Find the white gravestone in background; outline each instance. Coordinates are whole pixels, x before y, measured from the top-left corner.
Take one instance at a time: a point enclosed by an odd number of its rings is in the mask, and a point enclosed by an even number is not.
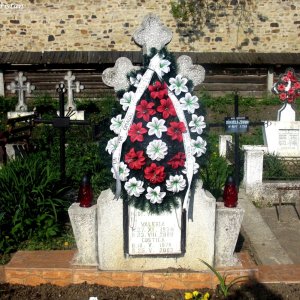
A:
[[[268,153],[280,156],[300,156],[300,121],[272,121],[270,122],[266,122],[266,126],[263,127],[263,131],[264,141]]]
[[[296,120],[295,112],[291,104],[300,96],[300,84],[293,69],[288,68],[285,73],[280,75],[278,81],[273,85],[272,91],[279,96],[279,99],[284,102],[283,106],[278,110],[277,117],[277,121],[266,121],[263,130],[264,143],[267,148],[268,153],[284,157],[287,156],[300,156],[300,122]]]
[[[18,74],[12,82],[8,85],[7,84],[7,89],[11,91],[13,93],[18,93],[18,102],[15,108],[15,112],[9,112],[7,113],[8,119],[13,118],[29,115],[33,114],[33,112],[28,112],[27,104],[26,104],[24,92],[26,95],[30,94],[35,88],[36,87],[29,82],[26,82],[27,78],[23,75],[23,72],[18,72]]]

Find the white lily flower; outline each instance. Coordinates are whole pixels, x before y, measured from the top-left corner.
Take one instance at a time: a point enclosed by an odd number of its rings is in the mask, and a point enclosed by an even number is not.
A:
[[[120,162],[119,167],[119,177],[121,181],[126,181],[128,176],[129,176],[130,171],[126,164],[124,162]],[[113,168],[111,168],[111,172],[113,173],[113,178],[116,179],[116,176]]]
[[[105,149],[109,154],[113,154],[111,153],[116,150],[118,143],[118,137],[115,137],[109,140]]]
[[[152,143],[151,141],[147,147],[146,152],[148,156],[150,159],[159,161],[163,159],[167,155],[168,149],[166,143],[161,140],[153,140]]]
[[[111,129],[115,134],[119,134],[121,129],[123,119],[122,121],[122,115],[120,114],[115,117],[111,119],[110,131]]]
[[[163,59],[162,59],[159,64],[160,70],[162,74],[160,75],[163,75],[169,72],[170,72],[170,67],[169,67],[171,63],[170,61]]]
[[[120,104],[122,105],[122,109],[125,111],[127,110],[134,96],[134,92],[130,91],[132,92],[128,92],[124,93],[123,97],[120,100]]]
[[[180,99],[181,106],[183,110],[187,110],[190,113],[194,113],[196,108],[197,110],[199,107],[198,98],[197,96],[193,96],[189,93],[186,93],[185,96]]]
[[[205,140],[203,140],[199,135],[196,140],[192,140],[191,142],[192,142],[193,155],[197,155],[195,156],[199,157],[206,152],[206,146],[207,144]]]
[[[153,204],[158,203],[162,203],[164,196],[165,198],[166,192],[161,192],[160,190],[160,186],[158,186],[154,188],[154,189],[150,187],[147,188],[147,191],[146,198],[151,201],[149,202]]]
[[[192,121],[190,121],[189,125],[191,128],[191,132],[195,132],[199,134],[202,134],[203,130],[206,126],[205,122],[204,121],[204,117],[202,116],[198,116],[195,114],[193,114],[192,117]]]
[[[188,88],[187,88],[186,84],[188,80],[186,78],[182,78],[182,75],[179,74],[175,77],[177,78],[170,78],[169,83],[170,81],[170,89],[176,91],[174,91],[177,96],[182,92],[188,92]]]
[[[158,117],[153,117],[150,123],[149,121],[146,126],[147,127],[149,128],[148,135],[156,135],[156,137],[160,138],[162,137],[162,133],[167,131],[167,127],[163,124],[165,124],[165,120],[161,119],[156,118]]]
[[[133,177],[129,179],[130,180],[126,182],[124,186],[127,193],[131,196],[139,197],[145,190],[143,187],[143,182],[138,180],[134,177]]]
[[[172,176],[172,174],[166,182],[166,184],[167,190],[168,190],[172,192],[176,193],[185,189],[186,185],[186,181],[182,175],[178,175]]]
[[[130,77],[130,84],[134,86],[134,87],[138,87],[139,84],[142,77],[142,75],[140,74],[136,74],[138,75],[134,78],[135,77]]]

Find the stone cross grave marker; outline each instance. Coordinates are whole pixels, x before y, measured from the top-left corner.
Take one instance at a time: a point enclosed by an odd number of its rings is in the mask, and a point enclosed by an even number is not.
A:
[[[183,210],[188,208],[188,200],[185,200],[184,207],[174,208],[172,210],[159,215],[152,214],[129,205],[128,212],[128,255],[169,255],[182,253],[182,228],[185,228],[185,224],[181,224],[181,219]],[[147,91],[150,84],[152,76],[157,76],[158,80],[168,82],[167,78],[163,79],[165,73],[169,73],[171,62],[165,59],[163,55],[160,57],[157,55],[151,59],[147,70],[144,75],[138,74],[135,78],[133,77],[128,80],[128,74],[140,71],[140,68],[132,65],[131,61],[127,58],[122,57],[117,60],[114,67],[106,69],[103,73],[102,78],[104,83],[113,87],[115,91],[126,90],[132,86],[136,87],[136,94],[141,98],[128,100],[128,111],[123,122],[123,133],[119,134],[119,140],[121,140],[127,135],[126,131],[128,126],[135,126],[131,124],[141,120],[128,119],[135,116],[135,107],[141,103],[145,104],[144,96]],[[144,54],[151,55],[151,49],[155,48],[158,51],[164,48],[172,39],[172,31],[163,25],[157,16],[153,15],[149,15],[133,35],[135,42],[143,47]],[[202,66],[193,64],[191,58],[185,55],[181,55],[177,61],[179,76],[175,80],[180,80],[181,76],[193,81],[194,87],[204,81],[205,71]],[[181,124],[185,123],[188,129],[188,124],[184,116],[183,110],[179,103],[177,97],[181,92],[175,91],[176,95],[171,96],[171,91],[166,85],[165,90],[177,105],[176,111],[180,116]],[[168,138],[159,134],[155,138],[154,143],[160,143],[164,144],[169,143]],[[190,172],[191,175],[194,163],[193,153],[186,154]],[[163,102],[166,100],[152,98],[148,100],[149,105],[159,106],[159,101]],[[168,113],[164,114],[166,121],[157,112],[154,119],[160,118],[159,122],[163,123],[168,122]],[[165,180],[162,180],[161,186],[157,186],[154,193],[160,190],[159,194],[163,195],[167,193],[160,191],[164,189]],[[189,142],[190,135],[184,137],[184,146],[187,151],[192,142]],[[183,150],[175,142],[176,146],[172,145],[174,149],[174,154]],[[161,159],[151,158],[156,162],[151,166],[161,165]],[[189,109],[189,113],[195,112],[195,109],[199,107],[198,103],[195,103],[195,107]],[[199,136],[198,139],[202,144],[204,153],[206,143]],[[121,187],[117,180],[116,198],[117,198]],[[144,146],[145,148],[142,152],[149,148],[151,141],[150,139]],[[118,160],[117,155],[113,155],[113,163]],[[144,121],[151,122],[150,118],[145,117]],[[190,100],[198,102],[197,96]],[[183,87],[184,92],[188,92],[188,90]],[[124,94],[124,98],[131,93]],[[153,190],[149,186],[148,191]],[[177,197],[173,193],[171,197]],[[203,133],[200,129],[198,134]],[[160,84],[156,80],[155,84]],[[168,180],[168,175],[164,175]],[[144,194],[141,198],[145,198]],[[128,151],[123,149],[123,152]],[[161,201],[168,201],[164,199]]]
[[[25,102],[24,92],[28,94],[30,94],[35,88],[35,86],[30,84],[30,82],[25,82],[27,78],[23,75],[23,72],[19,72],[17,76],[15,77],[15,81],[12,81],[8,86],[7,84],[7,89],[14,93],[18,92],[18,102],[15,108],[16,113],[17,112],[26,112],[27,110],[27,106]]]
[[[76,111],[76,106],[74,102],[74,97],[73,93],[74,91],[78,93],[85,88],[84,87],[84,86],[79,83],[81,82],[78,81],[74,82],[75,78],[76,78],[75,75],[72,75],[72,71],[68,71],[66,76],[64,78],[67,82],[67,87],[68,97],[67,102],[65,106],[65,111]]]

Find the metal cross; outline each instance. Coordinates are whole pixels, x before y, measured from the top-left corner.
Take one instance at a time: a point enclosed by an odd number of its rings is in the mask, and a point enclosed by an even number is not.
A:
[[[25,83],[25,82],[27,78],[23,76],[23,72],[19,72],[17,76],[15,77],[15,81],[11,82],[8,86],[7,84],[7,89],[11,91],[13,93],[18,92],[18,102],[15,108],[16,113],[17,112],[26,112],[27,110],[27,106],[25,102],[24,93],[25,92],[30,95],[31,91],[35,89],[35,86],[30,84],[29,82]]]
[[[68,71],[66,76],[63,78],[67,81],[67,85],[68,97],[67,103],[65,106],[65,111],[72,111],[76,110],[76,106],[74,102],[73,91],[77,92],[77,93],[84,89],[84,86],[79,83],[81,82],[78,81],[74,82],[76,76],[72,75],[72,71]]]
[[[70,116],[69,115],[65,116],[64,113],[64,95],[66,91],[66,89],[64,83],[61,83],[56,86],[56,91],[58,92],[59,96],[59,116],[55,118],[52,120],[48,120],[38,119],[34,121],[37,123],[52,124],[54,127],[59,129],[60,131],[60,177],[62,181],[65,181],[66,174],[65,167],[66,169],[65,156],[66,131],[71,125],[87,125],[91,124],[87,121],[81,120],[70,120]]]

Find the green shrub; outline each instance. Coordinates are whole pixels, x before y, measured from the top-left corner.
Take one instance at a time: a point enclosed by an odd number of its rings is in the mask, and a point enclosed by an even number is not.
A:
[[[278,156],[270,154],[266,154],[265,156],[264,154],[263,169],[263,179],[281,179],[288,178],[288,176],[283,160],[281,160]]]
[[[0,252],[4,252],[8,253],[17,249],[19,243],[30,238],[35,237],[47,240],[59,234],[60,226],[65,222],[67,208],[71,205],[63,196],[66,189],[60,185],[58,169],[51,164],[42,153],[28,155],[25,159],[17,159],[10,162],[0,170],[0,188],[1,192],[0,205],[0,226],[1,230],[0,241]]]
[[[223,191],[223,187],[228,176],[232,171],[231,166],[229,166],[227,161],[224,157],[220,157],[218,153],[218,135],[214,134],[210,132],[206,138],[207,143],[207,153],[203,156],[202,161],[200,168],[200,177],[203,182],[203,188],[211,192],[213,196],[217,199],[222,195]]]
[[[59,104],[57,99],[52,98],[50,95],[46,94],[42,95],[37,96],[32,100],[28,103],[28,107],[29,111],[33,111],[34,110],[44,119],[50,119],[54,117],[52,116],[56,116],[56,112],[57,112],[59,108]]]

